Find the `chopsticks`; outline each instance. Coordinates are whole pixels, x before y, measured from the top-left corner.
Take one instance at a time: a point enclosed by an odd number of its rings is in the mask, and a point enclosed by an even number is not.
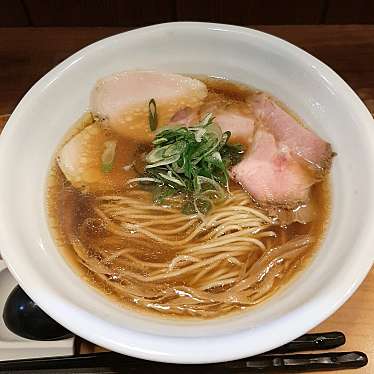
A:
[[[65,373],[104,373],[108,374],[121,373],[143,373],[149,370],[156,372],[185,374],[192,373],[226,374],[231,373],[290,373],[295,372],[299,373],[315,371],[339,370],[359,368],[367,364],[367,356],[361,352],[338,352],[315,354],[273,355],[255,356],[251,358],[223,363],[214,364],[184,365],[166,364],[127,358],[115,353],[114,352],[90,354],[79,356],[61,357],[25,360],[6,361],[2,362],[0,372],[15,372],[19,371],[37,373],[54,372],[61,369]]]
[[[306,334],[285,345],[267,353],[239,360],[214,364],[184,365],[166,364],[142,360],[111,352],[88,354],[77,356],[42,358],[6,361],[0,362],[0,372],[10,372],[17,371],[37,373],[44,373],[64,369],[64,373],[88,372],[93,373],[142,373],[146,370],[161,371],[166,374],[178,372],[178,374],[189,373],[268,373],[274,372],[279,373],[318,371],[322,370],[336,370],[361,367],[366,365],[368,361],[367,356],[361,352],[329,352],[309,354],[289,354],[291,353],[309,350],[315,351],[339,347],[345,343],[344,333],[339,332],[330,332],[317,334]]]

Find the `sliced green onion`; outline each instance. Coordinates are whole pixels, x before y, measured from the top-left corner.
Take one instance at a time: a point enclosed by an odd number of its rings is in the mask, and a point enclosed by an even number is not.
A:
[[[128,184],[129,184],[137,182],[147,182],[162,183],[160,179],[149,177],[137,177],[139,178],[134,178],[130,179],[125,183]]]
[[[179,160],[180,156],[180,154],[176,154],[174,155],[169,157],[161,160],[157,162],[150,164],[149,164],[144,168],[149,169],[165,165],[168,165],[173,163]]]
[[[163,143],[167,141],[169,139],[165,138],[157,138],[159,139],[155,139],[152,143],[155,145],[158,145]]]
[[[207,130],[204,128],[198,128],[196,132],[195,133],[195,138],[198,143],[200,143],[202,140],[203,136],[206,132]]]
[[[112,171],[114,161],[117,142],[118,141],[112,140],[104,142],[104,150],[101,157],[101,168],[104,173],[108,173]]]
[[[184,173],[185,169],[184,169],[183,165],[180,167],[177,162],[175,162],[171,164],[171,166],[172,170],[176,173]]]
[[[217,151],[216,151],[212,153],[210,157],[220,162],[222,162],[222,158],[219,152]]]
[[[201,192],[201,187],[203,183],[208,184],[214,187],[217,192],[222,193],[223,193],[222,186],[221,188],[220,184],[213,179],[212,178],[208,178],[204,176],[197,176],[196,178],[198,186],[199,186]]]
[[[148,164],[152,164],[160,161],[164,159],[164,153],[166,149],[169,146],[166,146],[162,147],[157,147],[152,150],[146,157],[146,161]]]
[[[160,171],[159,176],[161,177],[168,181],[175,183],[180,186],[181,186],[185,187],[185,183],[179,179],[175,178],[172,174],[171,171],[168,171],[167,174],[161,173]]]
[[[149,102],[149,123],[150,129],[152,132],[155,131],[158,125],[158,119],[156,103],[154,99],[152,98]]]
[[[186,195],[187,202],[181,209],[186,212],[192,210],[201,216],[211,209],[215,202],[222,201],[226,196],[229,187],[228,183],[229,179],[228,170],[231,166],[240,161],[243,151],[242,145],[226,144],[231,132],[222,132],[221,128],[215,123],[213,115],[209,113],[197,124],[190,126],[176,125],[158,128],[154,133],[153,149],[146,157],[146,164],[143,176],[131,181],[146,182],[154,182],[142,187],[153,191],[155,201],[162,201],[165,196],[170,196],[181,193]],[[156,113],[155,103],[153,99],[149,102],[150,112],[150,127]]]
[[[200,197],[194,199],[194,205],[196,212],[200,214],[200,215],[202,219],[204,215],[207,214],[212,207],[213,205],[211,200],[206,198]]]
[[[205,127],[213,122],[214,117],[212,113],[208,113],[204,118],[198,125],[198,126]]]

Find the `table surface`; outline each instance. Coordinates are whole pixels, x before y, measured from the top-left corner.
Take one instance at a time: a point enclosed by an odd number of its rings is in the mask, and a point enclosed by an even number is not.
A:
[[[0,29],[0,115],[10,113],[27,90],[44,74],[59,62],[86,45],[103,38],[126,30],[122,28],[100,28],[8,28]],[[265,26],[256,28],[288,40],[312,54],[326,63],[342,76],[359,95],[373,114],[374,112],[374,26],[353,25],[343,26],[332,26]],[[347,338],[347,343],[338,350],[358,350],[363,351],[369,356],[369,365],[358,370],[346,371],[346,373],[374,373],[374,268],[352,298],[332,316],[313,330],[319,332],[336,330],[343,331]],[[85,344],[85,350],[100,350],[100,348]],[[6,118],[0,116],[0,129]]]

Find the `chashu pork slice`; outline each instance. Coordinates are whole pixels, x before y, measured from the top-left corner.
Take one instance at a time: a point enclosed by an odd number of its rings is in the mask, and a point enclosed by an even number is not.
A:
[[[230,140],[231,143],[240,143],[248,146],[251,143],[255,126],[255,116],[251,113],[249,105],[247,103],[234,100],[229,100],[220,94],[213,93],[209,93],[201,107],[193,109],[190,107],[186,107],[176,112],[171,118],[169,122],[171,124],[177,124],[189,126],[192,126],[200,121],[209,113],[213,114],[214,118],[214,122],[218,124],[223,132],[230,131],[231,135]]]
[[[122,136],[139,141],[148,142],[152,141],[152,133],[149,126],[149,103],[152,98],[156,101],[158,121],[159,126],[165,125],[178,110],[188,107],[193,109],[199,106],[207,95],[207,86],[199,80],[177,74],[164,73],[155,71],[124,71],[99,80],[91,93],[90,102],[90,108],[93,114],[104,119],[107,125]]]
[[[327,171],[330,167],[333,154],[330,144],[321,138],[311,130],[302,126],[289,114],[265,94],[257,94],[252,97],[250,101],[253,111],[259,122],[263,124],[268,131],[272,133],[277,141],[286,145],[295,156],[299,157],[316,170],[321,171]]]
[[[230,142],[235,143],[240,143],[245,145],[249,145],[252,141],[254,130],[255,123],[253,119],[249,116],[238,111],[227,109],[229,110],[222,111],[217,114],[215,118],[216,123],[220,126],[222,132],[230,131],[231,135],[230,138]]]
[[[251,149],[247,151],[243,159],[231,169],[231,177],[240,184],[260,204],[264,206],[279,206],[291,209],[295,207],[299,204],[308,200],[310,187],[317,181],[310,170],[293,156],[287,145],[277,142],[273,134],[266,129],[260,126],[255,133]]]

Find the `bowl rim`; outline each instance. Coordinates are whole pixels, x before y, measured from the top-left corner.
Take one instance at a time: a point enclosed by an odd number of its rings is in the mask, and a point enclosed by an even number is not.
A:
[[[6,217],[0,209],[0,244],[3,257],[11,272],[18,282],[36,302],[44,308],[52,317],[69,329],[88,340],[117,352],[128,354],[135,357],[157,361],[175,363],[206,363],[219,362],[238,359],[272,349],[286,343],[310,330],[335,312],[354,292],[362,282],[372,266],[373,261],[362,262],[356,272],[355,277],[339,295],[320,295],[302,306],[271,322],[263,329],[271,337],[271,341],[261,348],[251,346],[245,332],[234,333],[225,337],[224,349],[214,351],[210,349],[203,358],[194,356],[189,352],[188,347],[192,347],[198,343],[206,344],[210,339],[199,338],[187,338],[182,341],[186,348],[183,353],[175,347],[172,352],[168,349],[173,346],[169,344],[167,350],[161,348],[166,339],[176,342],[179,338],[151,335],[152,344],[158,349],[145,349],[139,346],[125,345],[111,339],[109,335],[105,336],[100,336],[94,333],[91,326],[82,327],[78,321],[64,319],[63,313],[57,314],[55,305],[71,307],[61,295],[54,295],[49,292],[49,301],[39,295],[37,291],[41,288],[48,294],[48,284],[42,282],[42,278],[30,278],[25,270],[20,272],[22,268],[19,260],[10,248],[12,240],[6,229]],[[170,22],[141,28],[114,35],[100,40],[85,47],[72,55],[51,70],[32,86],[16,107],[0,137],[0,170],[4,165],[5,155],[3,144],[11,138],[12,130],[17,124],[16,120],[17,114],[30,104],[34,96],[55,80],[59,78],[59,74],[79,61],[87,53],[93,49],[103,47],[106,43],[117,40],[130,35],[138,35],[154,31],[184,28],[229,32],[256,37],[285,50],[301,61],[312,63],[314,67],[339,86],[342,92],[351,103],[362,120],[362,124],[371,135],[367,140],[372,146],[372,154],[374,160],[374,121],[369,111],[351,88],[341,77],[325,64],[300,48],[282,39],[263,32],[244,27],[216,23],[194,22]],[[150,335],[130,330],[122,329],[128,333],[131,341],[131,336],[150,341]],[[93,315],[89,315],[91,322],[104,327],[112,327],[109,322],[101,320]],[[293,329],[282,335],[275,333],[281,324],[292,324]],[[369,247],[374,241],[374,230],[360,246]],[[319,307],[329,298],[328,307],[324,307],[322,313]],[[301,318],[302,314],[307,314],[309,318]],[[2,188],[0,184],[0,202],[2,194]],[[31,279],[34,286],[29,286]]]

